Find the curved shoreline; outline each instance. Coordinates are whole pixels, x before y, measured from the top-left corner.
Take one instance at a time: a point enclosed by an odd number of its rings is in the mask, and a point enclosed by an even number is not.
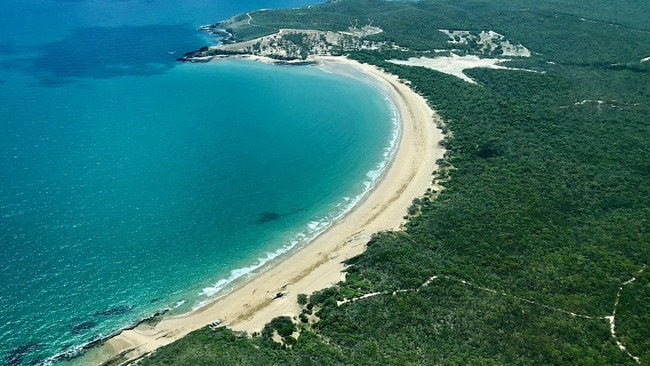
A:
[[[339,203],[336,210],[332,210],[323,215],[315,216],[308,224],[309,228],[305,229],[286,241],[281,247],[274,251],[267,252],[266,258],[258,258],[256,263],[231,271],[231,276],[227,278],[222,278],[212,287],[205,287],[203,293],[208,296],[219,295],[201,301],[193,306],[191,312],[194,312],[213,302],[235,290],[252,277],[256,276],[277,265],[281,265],[283,261],[310,244],[361,204],[384,176],[392,163],[399,145],[402,124],[399,113],[391,97],[388,86],[383,82],[372,77],[365,73],[360,73],[352,66],[346,66],[339,62],[332,66],[325,59],[318,61],[310,60],[303,64],[292,63],[291,66],[314,66],[326,73],[353,79],[367,85],[376,90],[383,96],[390,107],[391,121],[390,139],[384,149],[384,158],[379,163],[368,170],[365,175],[367,179],[362,182],[367,187],[361,192],[352,194],[345,198],[345,204]],[[255,61],[277,65],[286,65],[275,60],[271,61],[263,58],[245,59],[244,62]],[[239,59],[243,57],[230,57]],[[188,315],[184,313],[177,316]],[[235,271],[240,273],[234,275]],[[214,62],[222,61],[218,59]],[[335,67],[335,72],[331,69]]]
[[[110,338],[102,345],[90,350],[78,360],[82,363],[100,364],[112,360],[120,362],[135,359],[182,337],[192,331],[205,326],[220,318],[235,331],[259,332],[268,321],[281,315],[297,316],[300,311],[296,296],[301,293],[309,294],[332,285],[344,279],[344,266],[342,262],[363,252],[371,235],[379,231],[400,229],[407,208],[414,198],[422,196],[432,183],[436,160],[443,157],[444,150],[439,144],[443,137],[441,132],[434,123],[434,112],[422,97],[400,82],[396,76],[385,73],[373,66],[359,63],[343,57],[321,56],[313,59],[320,63],[321,67],[333,72],[355,77],[354,73],[361,73],[386,86],[388,96],[397,109],[401,126],[401,134],[394,158],[374,187],[356,206],[306,246],[241,285],[222,297],[192,313],[171,317],[165,317],[155,325],[141,324],[133,329],[125,330]],[[289,292],[285,297],[273,300],[272,295],[282,291]]]

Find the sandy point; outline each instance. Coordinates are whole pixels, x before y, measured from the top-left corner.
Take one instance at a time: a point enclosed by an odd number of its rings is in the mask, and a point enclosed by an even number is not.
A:
[[[414,198],[422,196],[431,185],[437,159],[443,158],[444,150],[440,145],[443,135],[436,125],[437,116],[423,97],[417,94],[395,76],[388,74],[373,66],[356,62],[343,57],[322,56],[314,58],[327,71],[349,75],[361,74],[372,79],[392,101],[398,112],[401,123],[401,133],[397,150],[392,162],[374,188],[358,205],[307,246],[295,252],[212,303],[194,312],[180,316],[166,317],[154,325],[143,324],[133,329],[124,331],[108,340],[102,345],[90,350],[78,360],[86,364],[101,364],[111,360],[116,362],[132,360],[180,338],[193,331],[219,319],[236,331],[259,332],[267,322],[278,316],[296,317],[300,311],[297,301],[297,294],[308,294],[335,284],[344,279],[344,261],[363,252],[366,244],[372,234],[383,230],[398,230],[403,223],[407,208]],[[272,297],[279,292],[287,292],[286,296],[276,299]]]

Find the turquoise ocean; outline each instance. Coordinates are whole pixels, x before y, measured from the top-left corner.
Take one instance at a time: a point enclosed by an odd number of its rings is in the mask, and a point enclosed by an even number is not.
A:
[[[51,364],[63,355],[77,354],[84,345],[115,333],[158,312],[183,313],[199,308],[227,291],[233,282],[247,279],[267,263],[306,244],[361,199],[382,172],[393,151],[398,129],[394,109],[380,90],[368,83],[311,66],[289,67],[234,60],[205,64],[187,64],[174,61],[184,53],[218,41],[196,28],[253,9],[306,6],[320,1],[298,0],[4,0],[0,6],[0,304],[0,365]]]

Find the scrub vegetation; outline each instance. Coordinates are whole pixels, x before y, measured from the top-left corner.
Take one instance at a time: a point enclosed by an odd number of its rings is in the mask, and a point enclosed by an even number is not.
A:
[[[504,0],[389,2],[369,0],[343,0],[303,9],[253,12],[249,26],[231,29],[234,35],[257,36],[282,28],[341,30],[370,24],[384,31],[366,37],[391,46],[348,53],[350,58],[377,65],[411,83],[412,88],[423,95],[445,122],[447,154],[435,176],[444,187],[435,200],[420,199],[404,231],[376,233],[363,254],[348,261],[347,281],[301,298],[302,314],[294,319],[276,319],[259,335],[251,337],[224,329],[201,329],[139,361],[143,365],[185,364],[390,365],[456,364],[461,365],[539,365],[556,364],[599,365],[650,364],[650,182],[650,61],[641,61],[650,55],[650,2],[593,0],[588,5],[556,0]],[[460,48],[438,29],[481,31],[493,30],[531,50],[531,57],[512,57],[508,65],[535,71],[472,69],[465,71],[477,84],[426,68],[397,65],[385,60],[418,56],[433,57],[440,48],[458,54],[476,52],[469,46]]]

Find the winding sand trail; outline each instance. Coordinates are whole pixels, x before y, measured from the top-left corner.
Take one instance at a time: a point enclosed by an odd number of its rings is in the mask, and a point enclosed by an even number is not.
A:
[[[165,317],[155,326],[143,324],[131,330],[126,330],[106,341],[103,345],[90,350],[79,360],[86,364],[101,364],[110,360],[118,362],[134,359],[172,342],[199,328],[203,327],[220,318],[235,331],[259,332],[267,322],[278,316],[297,316],[300,310],[297,304],[297,295],[303,293],[308,294],[332,285],[344,279],[342,262],[363,252],[366,244],[372,234],[384,230],[398,230],[403,223],[406,210],[414,198],[422,196],[432,184],[432,172],[437,169],[435,161],[443,157],[444,150],[439,143],[444,137],[434,122],[437,116],[424,99],[398,80],[397,76],[386,74],[373,66],[358,63],[342,57],[320,56],[315,59],[325,71],[344,74],[361,79],[372,78],[373,84],[380,88],[393,102],[397,109],[401,120],[401,134],[398,147],[393,161],[375,187],[355,208],[307,246],[292,254],[241,285],[228,294],[195,312],[181,316]],[[280,291],[287,291],[287,295],[274,301],[271,296]]]

